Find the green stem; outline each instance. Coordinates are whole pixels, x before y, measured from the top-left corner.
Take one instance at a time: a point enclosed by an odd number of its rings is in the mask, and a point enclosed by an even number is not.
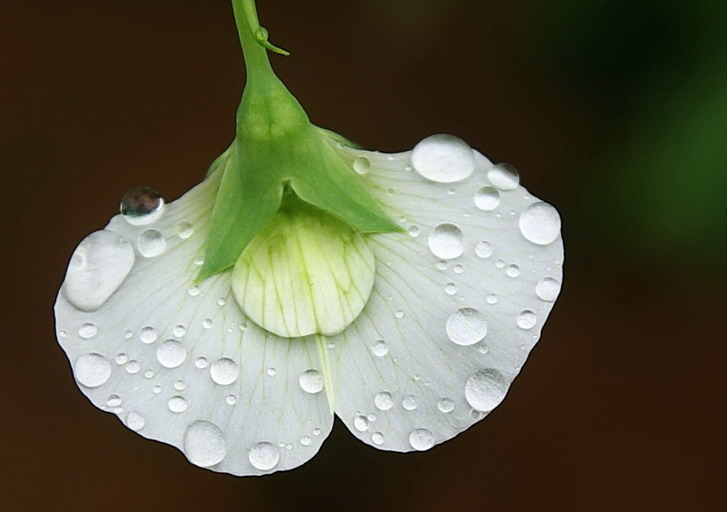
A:
[[[259,80],[270,79],[274,74],[268,57],[267,50],[261,43],[257,36],[258,32],[263,30],[259,23],[254,0],[232,0],[234,14],[240,41],[243,51],[246,68],[248,82],[253,83]]]

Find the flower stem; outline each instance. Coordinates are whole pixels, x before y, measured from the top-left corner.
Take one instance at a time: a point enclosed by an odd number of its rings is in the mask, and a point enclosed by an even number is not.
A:
[[[262,43],[260,36],[266,36],[266,31],[259,23],[254,0],[232,0],[234,14],[240,41],[243,50],[248,82],[254,82],[260,79],[269,78],[274,75],[267,53],[267,49]]]

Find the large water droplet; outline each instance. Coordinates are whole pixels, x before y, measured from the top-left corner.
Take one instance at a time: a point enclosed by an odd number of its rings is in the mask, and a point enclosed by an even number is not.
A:
[[[517,325],[522,329],[528,330],[533,328],[537,322],[537,316],[533,311],[529,310],[524,310],[518,315],[517,320]]]
[[[120,286],[126,278],[134,265],[135,257],[131,244],[117,234],[103,230],[91,234],[84,239],[74,251],[67,271],[62,289],[63,296],[77,309],[88,312],[94,311],[101,307]]]
[[[371,163],[369,159],[365,157],[359,157],[354,160],[353,165],[354,170],[359,174],[364,175],[368,173],[371,167]]]
[[[157,352],[157,358],[160,364],[166,368],[175,368],[181,365],[186,358],[186,350],[180,342],[175,340],[167,340],[158,347]]]
[[[427,429],[422,428],[418,428],[411,432],[409,436],[409,442],[412,448],[419,451],[426,451],[434,446],[434,437],[431,431]]]
[[[451,341],[459,345],[466,346],[475,344],[482,340],[487,334],[487,324],[485,315],[478,310],[471,308],[462,308],[448,317],[446,324],[446,331]]]
[[[487,176],[489,181],[497,188],[503,190],[512,190],[518,187],[519,183],[519,174],[513,165],[502,163],[494,166],[489,170]]]
[[[209,467],[217,464],[225,458],[226,454],[226,439],[224,434],[220,428],[211,422],[199,420],[192,423],[187,429],[184,436],[184,450],[187,457],[192,463],[201,467]]]
[[[122,198],[120,206],[120,211],[124,218],[129,224],[136,225],[146,225],[154,222],[160,218],[163,213],[165,203],[163,197],[154,189],[147,187],[139,187],[129,190]]]
[[[105,357],[97,353],[91,353],[80,356],[77,360],[74,366],[74,375],[77,381],[82,385],[88,388],[96,388],[106,383],[111,375],[111,364]]]
[[[160,255],[166,250],[166,241],[162,233],[155,229],[147,229],[139,234],[137,241],[137,246],[140,253],[147,258],[152,258]]]
[[[227,358],[221,358],[213,363],[210,368],[210,376],[215,383],[221,385],[229,385],[235,382],[239,375],[239,367],[237,363],[231,359]]]
[[[142,429],[145,425],[146,419],[141,413],[134,411],[131,412],[129,412],[126,418],[126,426],[130,429],[134,431],[138,431]]]
[[[546,277],[539,281],[536,286],[536,295],[542,300],[548,302],[552,302],[556,300],[561,290],[561,283],[557,279],[550,277]]]
[[[273,444],[269,442],[259,442],[252,447],[249,451],[248,456],[250,462],[257,470],[266,471],[272,469],[278,464],[280,457],[279,449]]]
[[[492,411],[504,398],[506,394],[508,385],[504,377],[498,370],[492,369],[485,369],[478,372],[469,378],[465,386],[465,397],[470,406],[477,411],[484,412]]]
[[[460,138],[451,135],[439,134],[427,137],[417,144],[413,150],[411,156],[412,165],[418,174],[429,180],[440,183],[450,183],[464,180],[471,175],[475,167],[475,158],[474,153],[470,146]]]
[[[529,206],[521,215],[519,219],[519,223],[520,231],[527,240],[538,245],[547,245],[555,241],[560,234],[561,222],[560,217],[556,209],[552,206],[544,202],[536,202]]]
[[[385,411],[391,409],[393,405],[393,400],[392,395],[388,392],[383,391],[377,394],[374,399],[375,406],[380,410]]]
[[[184,412],[188,408],[187,402],[185,398],[177,395],[169,399],[168,403],[168,407],[171,412],[178,413]]]
[[[475,199],[475,203],[476,207],[484,211],[491,211],[498,207],[500,203],[500,192],[493,187],[486,186],[479,189],[476,194]]]
[[[301,374],[299,378],[299,383],[304,392],[315,394],[321,392],[324,386],[323,377],[321,373],[314,369],[309,369]]]
[[[369,428],[369,420],[365,416],[359,415],[354,418],[353,426],[356,430],[360,432],[366,432]]]
[[[463,235],[461,229],[455,225],[446,223],[437,226],[430,235],[428,242],[430,250],[436,256],[443,259],[451,259],[459,257],[463,253],[464,249]]]
[[[371,437],[372,441],[375,445],[381,445],[385,442],[385,437],[383,433],[379,432],[374,432]]]
[[[89,322],[83,324],[78,331],[78,335],[83,339],[88,339],[92,338],[97,335],[98,330],[95,324]]]

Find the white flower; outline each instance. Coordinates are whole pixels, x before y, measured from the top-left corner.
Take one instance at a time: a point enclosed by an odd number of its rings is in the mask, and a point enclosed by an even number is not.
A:
[[[401,227],[367,233],[332,209],[313,207],[293,181],[282,199],[231,262],[205,273],[215,245],[227,247],[216,229],[226,181],[244,158],[227,152],[206,180],[175,201],[166,205],[149,190],[139,190],[124,198],[124,213],[82,241],[73,255],[55,306],[58,338],[71,363],[78,386],[95,406],[115,414],[138,434],[179,447],[194,465],[237,475],[257,475],[295,468],[313,457],[331,430],[334,411],[357,438],[380,449],[398,451],[426,450],[458,434],[486,416],[502,401],[536,341],[561,287],[563,253],[557,210],[520,187],[517,173],[507,165],[495,165],[455,136],[435,135],[420,142],[410,153],[386,154],[353,149],[316,130],[317,137],[341,164],[341,179],[358,181],[365,199]],[[231,230],[244,229],[246,217],[235,217]]]

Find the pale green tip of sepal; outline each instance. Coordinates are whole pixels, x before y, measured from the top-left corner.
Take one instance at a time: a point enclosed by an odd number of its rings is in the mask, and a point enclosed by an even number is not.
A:
[[[330,139],[334,142],[353,149],[363,149],[358,143],[354,142],[347,138],[333,131],[319,126],[314,127],[321,132],[324,136]]]
[[[255,38],[258,43],[266,49],[278,54],[285,56],[290,56],[290,52],[277,46],[270,43],[268,39],[269,35],[268,31],[265,27],[259,26],[255,32]]]

